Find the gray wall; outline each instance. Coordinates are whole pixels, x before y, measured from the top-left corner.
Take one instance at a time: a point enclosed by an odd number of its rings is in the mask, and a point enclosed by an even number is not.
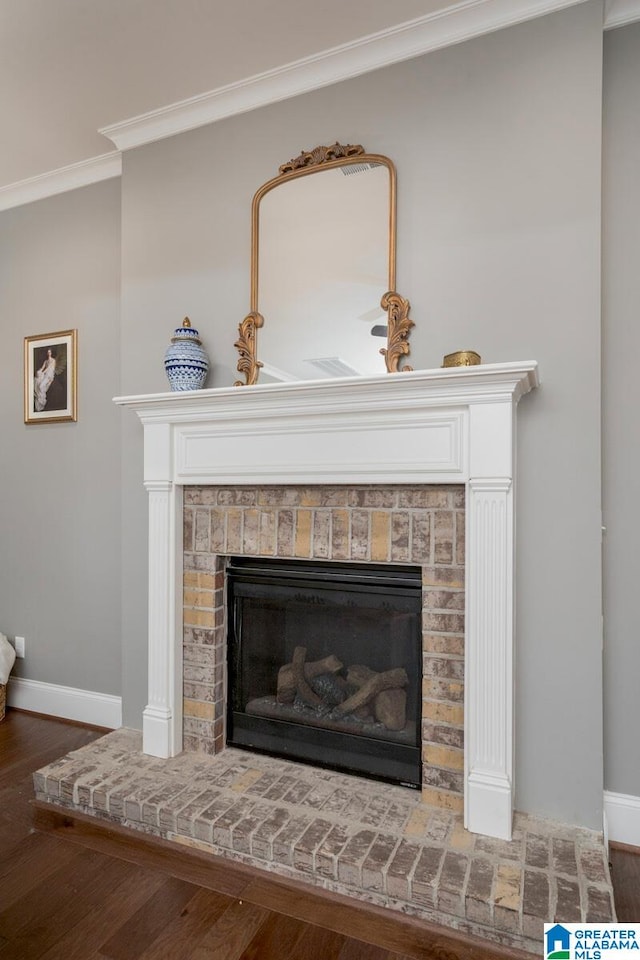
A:
[[[544,386],[521,403],[518,453],[521,471],[518,528],[517,804],[520,809],[598,828],[602,809],[602,711],[600,533],[600,249],[602,4],[590,3],[127,153],[123,160],[122,394],[166,390],[162,358],[172,330],[187,313],[201,331],[214,362],[210,386],[229,385],[235,377],[236,326],[249,309],[250,200],[255,189],[301,149],[340,139],[392,157],[398,168],[398,290],[413,301],[412,361],[416,368],[439,366],[443,354],[462,348],[477,349],[486,361],[538,359]],[[125,721],[138,726],[146,695],[146,508],[142,489],[141,429],[130,413],[123,425],[123,630]]]
[[[0,386],[0,422],[5,453],[0,462],[0,630],[27,637],[27,659],[16,666],[16,675],[124,696],[124,722],[139,727],[146,698],[147,510],[142,480],[142,430],[134,414],[116,409],[111,396],[166,390],[162,359],[172,331],[186,313],[201,330],[214,364],[209,386],[229,385],[235,378],[237,325],[249,308],[250,200],[256,188],[302,148],[335,141],[357,142],[396,161],[399,189],[398,290],[413,301],[412,363],[416,368],[438,366],[444,354],[460,348],[477,349],[486,361],[538,359],[544,385],[522,401],[519,416],[517,746],[518,808],[597,828],[602,822],[602,710],[600,540],[600,299],[601,3],[593,2],[131,152],[124,157],[120,224],[120,183],[107,182],[0,214],[0,299],[5,359]],[[633,507],[621,475],[633,476],[634,463],[624,444],[635,426],[623,406],[636,398],[631,358],[637,353],[638,166],[640,138],[636,113],[640,31],[638,25],[607,34],[605,112],[605,507],[607,515],[607,787],[640,795],[640,776],[622,731],[631,728],[635,647],[631,599]],[[70,424],[25,426],[22,413],[22,342],[25,335],[70,328],[79,330],[79,422]]]
[[[640,699],[637,692],[640,673],[640,615],[636,596],[638,589],[640,525],[637,500],[640,463],[638,415],[640,404],[640,380],[637,369],[640,352],[640,114],[637,106],[640,89],[640,23],[606,33],[604,49],[603,258],[603,491],[604,519],[607,529],[604,542],[605,607],[605,787],[611,791],[640,796]]]
[[[108,181],[0,214],[0,323],[2,327],[2,375],[0,379],[0,433],[3,451],[0,461],[0,627],[5,634],[26,636],[26,659],[16,662],[13,675],[116,695],[120,693],[120,417],[110,400],[119,389],[120,182]],[[23,420],[23,337],[77,328],[79,418],[77,423],[24,425]]]

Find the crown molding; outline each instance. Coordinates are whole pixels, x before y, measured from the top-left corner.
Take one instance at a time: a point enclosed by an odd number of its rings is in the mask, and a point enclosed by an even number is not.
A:
[[[122,168],[122,159],[119,151],[112,151],[102,155],[65,166],[61,168],[8,185],[0,188],[0,211],[20,206],[41,199],[105,180],[121,176]]]
[[[454,6],[425,16],[203,94],[100,129],[100,133],[112,141],[116,150],[21,181],[0,188],[0,211],[122,175],[121,151],[159,140],[245,112],[370,72],[377,69],[576,5],[586,0],[464,0]],[[608,30],[640,20],[640,0],[605,0],[604,29]]]
[[[112,141],[119,150],[125,150],[159,140],[245,112],[364,74],[371,71],[572,6],[585,0],[464,0],[452,7],[393,27],[217,89],[103,128],[98,131]]]
[[[640,20],[640,0],[605,0],[605,7],[604,26],[605,30],[617,28]]]

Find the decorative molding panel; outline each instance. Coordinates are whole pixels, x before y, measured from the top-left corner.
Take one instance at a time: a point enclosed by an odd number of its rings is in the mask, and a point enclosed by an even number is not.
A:
[[[305,418],[303,425],[295,413],[277,418],[269,417],[258,432],[253,430],[244,445],[239,445],[237,415],[207,427],[177,427],[175,434],[177,452],[175,466],[177,482],[195,484],[204,482],[243,483],[254,481],[257,462],[264,482],[274,483],[313,482],[344,482],[344,463],[347,458],[351,465],[351,478],[354,483],[391,483],[400,471],[406,482],[420,482],[426,470],[439,475],[441,482],[463,482],[467,471],[463,439],[466,434],[465,413],[458,410],[447,416],[422,411],[418,415],[408,413],[404,420],[391,423],[385,422],[384,411],[352,413],[344,411],[339,419]],[[290,460],[286,462],[282,455],[283,444],[290,449]],[[358,436],[357,450],[352,449],[354,435]],[[388,451],[393,451],[393,464],[389,460]]]
[[[16,708],[60,718],[68,719],[116,730],[122,725],[122,702],[120,697],[101,693],[21,678],[10,678],[7,692],[9,705]]]
[[[604,791],[604,810],[608,831],[608,840],[633,846],[640,847],[640,797]]]
[[[100,133],[112,141],[119,150],[125,150],[168,137],[273,103],[287,99],[409,59],[575,5],[585,0],[464,0],[456,5],[282,66],[188,99],[100,129]]]
[[[119,151],[113,151],[103,155],[79,162],[0,188],[0,211],[20,206],[28,203],[112,178],[120,177],[122,170],[122,159]]]
[[[468,667],[465,682],[465,822],[471,831],[510,840],[513,803],[513,635],[513,488],[515,480],[514,426],[517,401],[538,384],[537,363],[525,362],[419,371],[376,377],[261,385],[117,398],[115,402],[136,412],[144,426],[144,480],[149,496],[149,703],[143,715],[143,750],[160,758],[173,756],[181,750],[182,625],[176,600],[181,594],[179,567],[182,550],[182,484],[250,483],[254,484],[467,483],[468,534],[465,573],[467,598],[465,648]]]
[[[605,30],[614,29],[640,20],[640,0],[605,0],[605,5],[604,26]]]

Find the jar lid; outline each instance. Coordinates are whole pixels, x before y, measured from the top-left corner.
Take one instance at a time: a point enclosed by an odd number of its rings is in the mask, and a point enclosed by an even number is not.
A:
[[[187,341],[201,344],[201,340],[199,336],[199,332],[196,328],[192,327],[189,318],[185,317],[183,321],[182,326],[175,329],[171,342]]]

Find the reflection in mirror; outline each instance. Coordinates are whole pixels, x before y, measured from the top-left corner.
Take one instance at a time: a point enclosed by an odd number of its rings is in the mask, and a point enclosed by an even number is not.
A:
[[[265,323],[259,335],[259,352],[264,374],[277,367],[282,368],[287,379],[376,374],[384,369],[379,350],[386,340],[386,316],[379,303],[387,287],[388,259],[389,171],[382,164],[354,163],[319,171],[316,176],[293,179],[265,195],[260,206],[259,243],[260,256],[259,303]]]
[[[254,196],[252,232],[252,311],[240,326],[238,370],[246,375],[246,383],[267,382],[370,375],[399,369],[400,360],[409,353],[407,339],[412,323],[408,317],[409,303],[395,293],[395,169],[386,157],[365,154],[362,147],[336,145],[306,153],[281,167],[281,175],[263,186]]]

